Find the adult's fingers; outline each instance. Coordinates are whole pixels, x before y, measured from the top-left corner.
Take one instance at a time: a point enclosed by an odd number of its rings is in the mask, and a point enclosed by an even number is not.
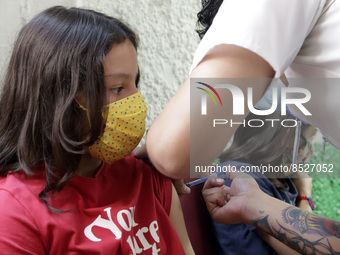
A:
[[[213,188],[203,189],[202,194],[206,203],[208,210],[210,211],[216,208],[217,207],[223,207],[226,203],[226,199],[227,199],[226,195],[227,195],[225,191],[224,193],[223,187],[215,187]]]
[[[219,187],[225,184],[224,179],[218,178],[212,178],[214,177],[210,178],[206,181],[204,185],[203,190],[212,188],[217,187]]]

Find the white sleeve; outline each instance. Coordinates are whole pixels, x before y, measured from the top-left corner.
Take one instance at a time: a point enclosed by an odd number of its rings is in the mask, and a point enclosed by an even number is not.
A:
[[[233,44],[250,50],[256,53],[268,62],[272,66],[278,78],[291,63],[299,51],[305,39],[312,29],[320,15],[325,4],[326,0],[224,0],[211,26],[202,40],[197,49],[190,72],[197,66],[208,52],[214,47],[221,44]]]

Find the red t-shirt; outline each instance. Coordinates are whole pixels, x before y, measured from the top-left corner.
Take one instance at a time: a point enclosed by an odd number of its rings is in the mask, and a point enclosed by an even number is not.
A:
[[[75,175],[61,192],[56,192],[50,200],[50,205],[57,209],[71,211],[64,213],[55,213],[48,209],[38,195],[44,187],[44,179],[43,174],[37,174],[28,178],[26,174],[22,173],[11,174],[0,178],[0,254],[103,254],[120,254],[124,255],[133,254],[185,254],[180,241],[169,219],[172,195],[171,181],[154,170],[142,161],[130,156],[111,165],[103,163],[95,178],[89,178]]]

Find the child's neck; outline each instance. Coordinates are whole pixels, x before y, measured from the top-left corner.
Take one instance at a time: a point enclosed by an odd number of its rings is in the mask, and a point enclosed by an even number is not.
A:
[[[76,173],[77,175],[87,177],[94,178],[100,167],[102,163],[103,162],[99,160],[94,158],[89,155],[85,154],[86,155],[83,155],[81,159],[77,171],[76,169]]]

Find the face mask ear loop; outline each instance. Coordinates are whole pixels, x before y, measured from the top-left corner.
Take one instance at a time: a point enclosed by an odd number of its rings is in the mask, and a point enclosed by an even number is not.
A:
[[[297,120],[297,123],[295,131],[295,136],[293,150],[292,163],[293,167],[295,165],[297,161],[297,157],[298,153],[300,139],[301,129],[301,121],[299,120]]]

